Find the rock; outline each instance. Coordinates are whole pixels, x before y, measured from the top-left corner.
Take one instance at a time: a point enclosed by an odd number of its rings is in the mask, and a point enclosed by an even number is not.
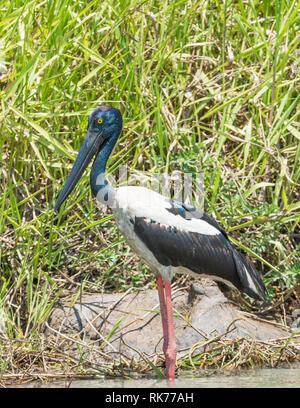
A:
[[[295,319],[291,325],[291,328],[294,329],[298,329],[300,326],[300,317],[296,319],[296,321]]]
[[[298,328],[299,326],[300,328],[300,309],[296,309],[292,312],[291,316],[293,320],[294,319],[291,325],[291,328],[294,330]]]
[[[296,309],[292,312],[291,317],[295,319],[295,318],[300,317],[300,309]]]
[[[82,302],[70,307],[70,300],[56,303],[47,321],[46,335],[54,331],[70,336],[79,332],[83,340],[91,342],[96,340],[98,345],[103,345],[103,351],[116,357],[122,352],[127,358],[139,357],[141,352],[150,355],[162,352],[162,328],[157,290],[140,290],[136,292],[132,290],[124,294],[101,294],[83,295]],[[273,321],[267,321],[258,318],[254,315],[242,311],[226,298],[215,283],[207,279],[203,279],[193,283],[188,293],[185,289],[173,290],[174,322],[179,356],[196,343],[215,336],[225,334],[227,338],[250,337],[257,341],[289,336],[292,332],[287,328]]]

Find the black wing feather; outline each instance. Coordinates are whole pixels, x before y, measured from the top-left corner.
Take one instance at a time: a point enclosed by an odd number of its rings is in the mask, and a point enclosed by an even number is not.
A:
[[[177,202],[171,201],[172,205],[168,210],[175,215],[180,216],[188,220],[199,218],[215,227],[220,233],[213,235],[202,234],[195,232],[180,230],[170,225],[161,224],[143,217],[135,217],[134,224],[134,230],[137,235],[162,265],[178,267],[179,266],[184,267],[198,274],[203,274],[222,279],[230,282],[238,289],[245,292],[250,296],[256,299],[265,298],[265,288],[261,279],[252,263],[232,246],[225,231],[215,220],[204,213],[192,207]],[[251,279],[255,286],[255,291],[249,287],[249,283],[248,274],[253,279]]]
[[[232,253],[233,249],[222,234],[214,235],[208,235],[177,230],[172,227],[150,221],[142,217],[136,217],[134,224],[134,231],[161,264],[165,266],[185,267],[196,273],[210,275],[226,280],[230,282],[239,289],[244,290],[235,268],[235,264]]]

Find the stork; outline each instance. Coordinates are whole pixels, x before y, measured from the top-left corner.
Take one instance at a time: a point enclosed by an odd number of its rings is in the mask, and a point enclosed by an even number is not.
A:
[[[86,135],[73,166],[55,205],[54,211],[58,211],[81,177],[91,160],[95,156],[90,175],[90,183],[93,194],[100,203],[107,205],[111,208],[118,226],[126,240],[133,250],[150,268],[155,275],[157,284],[161,313],[164,342],[163,347],[166,365],[166,378],[171,381],[175,379],[176,347],[171,289],[171,281],[174,273],[185,273],[199,277],[207,276],[214,280],[219,280],[245,293],[254,299],[265,300],[265,287],[252,262],[234,248],[231,244],[225,231],[213,218],[191,206],[181,202],[172,200],[144,187],[132,186],[113,187],[107,181],[105,175],[107,161],[117,141],[122,129],[122,116],[119,110],[110,106],[99,106],[89,117]]]

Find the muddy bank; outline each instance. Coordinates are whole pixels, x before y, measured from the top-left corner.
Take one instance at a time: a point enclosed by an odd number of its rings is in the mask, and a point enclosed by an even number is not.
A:
[[[71,299],[56,303],[47,322],[46,335],[50,334],[72,336],[79,333],[81,339],[94,347],[100,347],[104,354],[117,358],[120,354],[127,358],[139,358],[142,352],[145,356],[152,356],[158,353],[162,353],[162,331],[157,290],[142,290],[135,292],[133,290],[126,293],[118,294],[101,294],[83,295],[82,301],[70,307]],[[209,280],[204,279],[193,283],[189,288],[178,289],[173,292],[174,320],[178,351],[178,357],[199,342],[219,336],[229,339],[238,338],[250,338],[255,342],[259,342],[287,338],[292,334],[293,330],[274,321],[269,321],[259,318],[253,314],[242,311],[224,296],[217,285]],[[299,342],[299,336],[295,336],[291,342]],[[200,346],[197,351],[202,351]]]

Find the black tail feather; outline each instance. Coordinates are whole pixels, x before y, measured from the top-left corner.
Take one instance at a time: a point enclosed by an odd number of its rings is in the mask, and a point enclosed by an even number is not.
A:
[[[257,300],[265,300],[265,296],[266,290],[265,286],[260,276],[251,261],[247,259],[244,255],[240,253],[233,249],[233,257],[236,267],[237,272],[242,284],[244,292],[251,297]]]

